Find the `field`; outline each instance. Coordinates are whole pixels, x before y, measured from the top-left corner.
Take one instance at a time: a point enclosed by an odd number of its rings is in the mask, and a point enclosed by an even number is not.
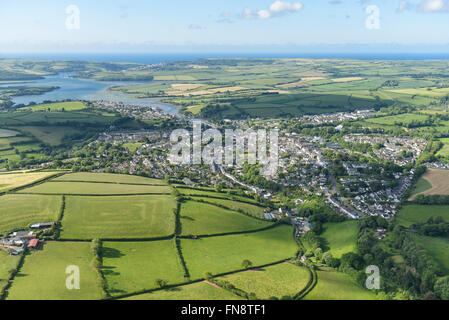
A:
[[[412,199],[418,194],[422,193],[428,190],[432,189],[432,184],[426,179],[422,177],[421,177],[416,184],[413,189],[412,195],[411,198]]]
[[[77,129],[71,127],[57,126],[44,126],[46,127],[38,126],[25,126],[16,128],[24,133],[29,134],[33,136],[40,141],[45,144],[52,146],[57,146],[61,145],[64,137],[75,134],[79,134],[81,131]]]
[[[269,222],[257,220],[246,216],[242,214],[220,208],[209,204],[187,201],[181,205],[181,211],[182,235],[206,235],[219,234],[231,232],[248,231],[259,229],[270,226]]]
[[[157,288],[156,280],[161,279],[166,281],[170,284],[175,284],[185,282],[184,275],[179,258],[178,258],[174,240],[167,241],[143,242],[103,242],[103,270],[107,283],[109,292],[113,295],[118,295],[126,293],[130,293]]]
[[[444,238],[434,237],[420,236],[416,235],[414,238],[417,244],[425,249],[429,255],[435,259],[442,267],[444,270],[445,274],[449,274],[449,239]]]
[[[103,183],[68,182],[47,182],[42,184],[26,189],[20,191],[20,193],[43,194],[62,194],[85,195],[118,195],[125,194],[123,195],[144,194],[171,194],[171,189],[167,186],[137,185]]]
[[[356,247],[358,228],[358,221],[348,221],[341,223],[328,223],[323,226],[325,230],[321,236],[325,242],[325,246],[329,247],[330,253],[336,258],[340,258],[343,254],[356,251]]]
[[[47,196],[29,195],[9,194],[0,197],[1,212],[0,219],[0,234],[3,232],[11,231],[18,228],[27,228],[30,224],[42,222],[56,222],[60,212],[62,201],[62,196]]]
[[[158,291],[151,293],[133,296],[132,296],[123,300],[164,300],[162,301],[171,300],[241,300],[243,299],[223,289],[215,287],[205,282],[201,282],[182,286],[167,290]]]
[[[272,297],[282,298],[284,296],[294,296],[304,288],[305,288],[310,278],[310,274],[308,270],[302,267],[298,267],[288,263],[284,263],[273,266],[269,266],[260,270],[252,270],[238,273],[222,277],[220,279],[225,280],[231,283],[236,287],[248,293],[255,293],[258,299],[266,300]]]
[[[0,192],[28,185],[40,180],[50,177],[56,174],[55,172],[31,172],[27,173],[0,173]]]
[[[272,229],[264,231],[247,234],[217,237],[207,238],[201,238],[198,240],[181,240],[181,245],[186,263],[192,279],[196,279],[203,278],[205,273],[209,272],[216,275],[234,270],[241,270],[243,260],[248,259],[256,266],[294,257],[298,248],[292,238],[292,229],[288,226],[283,225]]]
[[[431,188],[422,191],[421,194],[428,195],[449,195],[449,170],[443,170],[429,169],[421,178],[424,179],[431,185]]]
[[[91,267],[91,262],[93,257],[90,243],[51,242],[44,244],[44,249],[31,252],[26,256],[24,264],[19,273],[14,279],[13,285],[8,291],[7,299],[12,300],[83,300],[87,299],[95,300],[103,297],[102,289],[99,285],[99,276]],[[66,280],[68,276],[66,273],[66,268],[71,265],[78,266],[80,271],[80,290],[68,290],[66,286]]]
[[[2,251],[0,251],[0,293],[2,290],[7,284],[10,277],[10,271],[16,268],[19,261],[20,257],[16,256],[11,256],[7,254]]]
[[[0,138],[5,138],[14,137],[20,134],[19,132],[5,129],[0,129]]]
[[[86,105],[82,102],[78,101],[75,101],[71,102],[60,102],[48,104],[40,104],[30,107],[26,107],[22,109],[24,109],[34,111],[34,112],[39,111],[51,111],[49,112],[56,111],[77,111],[82,110],[86,108]]]
[[[57,178],[53,181],[68,181],[91,182],[105,182],[129,184],[159,185],[167,185],[164,181],[160,180],[147,178],[138,176],[118,174],[96,173],[70,173]]]
[[[348,275],[330,270],[326,271],[318,271],[318,281],[316,287],[306,296],[304,300],[376,300],[376,295],[361,287]]]
[[[402,209],[398,214],[396,218],[397,223],[403,226],[408,227],[415,223],[425,222],[431,217],[435,218],[441,216],[445,221],[449,221],[449,206],[441,205],[405,205]]]
[[[265,208],[243,202],[228,200],[203,197],[196,197],[193,199],[198,200],[202,200],[206,202],[212,203],[224,206],[230,209],[236,211],[240,211],[238,210],[245,212],[245,213],[259,218],[263,217],[263,213],[265,210]],[[248,201],[252,201],[249,198]]]
[[[154,238],[168,236],[174,234],[175,224],[175,218],[173,211],[177,204],[171,196],[141,196],[109,197],[107,199],[103,197],[67,196],[64,217],[62,222],[63,228],[61,237],[71,239],[90,239],[99,238],[103,239],[107,238],[111,239],[126,238]]]

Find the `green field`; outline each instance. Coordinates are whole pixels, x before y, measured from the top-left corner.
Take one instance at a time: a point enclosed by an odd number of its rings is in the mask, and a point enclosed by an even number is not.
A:
[[[139,194],[171,194],[171,189],[167,186],[135,185],[131,185],[103,183],[66,182],[48,182],[20,191],[22,193],[45,194],[63,194],[86,195],[118,195],[122,194],[126,195]]]
[[[251,198],[219,192],[214,191],[212,188],[208,189],[205,188],[199,189],[181,188],[177,188],[177,189],[182,195],[199,197],[200,198],[208,198],[207,202],[208,201],[213,201],[214,199],[212,198],[218,198],[230,200],[238,200],[251,203],[258,204],[257,201],[252,198]]]
[[[137,176],[120,174],[94,173],[83,173],[73,173],[64,175],[53,180],[56,181],[68,181],[91,182],[107,182],[129,184],[135,184],[158,185],[166,185],[165,181],[154,179]]]
[[[413,196],[419,194],[428,190],[432,189],[432,185],[429,181],[424,178],[420,178],[414,187],[411,196]]]
[[[0,192],[9,191],[9,190],[25,186],[50,177],[55,175],[57,172],[15,172],[13,173],[0,173]]]
[[[358,230],[358,221],[347,221],[340,223],[328,223],[324,225],[324,230],[325,230],[321,236],[324,240],[325,244],[324,245],[329,248],[330,253],[336,258],[340,258],[343,254],[356,251],[357,236]]]
[[[181,211],[180,215],[183,235],[209,235],[226,233],[231,232],[248,231],[260,229],[268,226],[272,223],[251,218],[239,213],[223,209],[213,205],[191,201],[187,201],[181,205]]]
[[[11,256],[7,254],[2,251],[0,251],[0,292],[1,292],[3,288],[7,286],[10,276],[10,271],[15,269],[17,266],[19,262],[20,258],[19,256]]]
[[[167,241],[143,242],[103,242],[103,273],[106,279],[109,293],[115,295],[130,293],[157,288],[156,280],[161,279],[166,281],[170,284],[176,284],[185,282],[183,270],[176,249],[174,239]]]
[[[197,240],[181,240],[181,246],[186,263],[192,279],[196,279],[203,278],[205,273],[209,272],[215,275],[235,270],[242,270],[242,262],[246,259],[250,260],[255,266],[262,265],[296,256],[297,246],[293,238],[293,232],[290,226],[283,225],[269,230],[247,234],[217,237],[208,238],[204,238]]]
[[[92,239],[97,238],[106,239],[133,238],[154,238],[168,236],[174,234],[175,224],[175,217],[173,211],[176,207],[176,201],[170,196],[126,196],[122,197],[118,196],[107,197],[71,196],[66,196],[66,204],[62,226],[61,238],[76,239]]]
[[[93,257],[90,243],[53,242],[49,242],[44,245],[44,250],[33,251],[26,256],[24,265],[14,280],[13,284],[8,291],[7,299],[12,300],[96,300],[103,298],[103,293],[99,283],[100,278],[96,271],[92,269],[91,264]],[[66,284],[67,277],[66,270],[67,266],[78,266],[80,271],[80,290],[71,290],[67,289]]]
[[[139,295],[129,297],[123,300],[164,300],[162,301],[171,300],[205,300],[209,301],[214,300],[243,300],[238,296],[233,294],[223,289],[215,287],[207,283],[201,282],[182,286],[167,290],[157,291],[156,292]]]
[[[263,213],[265,210],[265,208],[254,205],[247,203],[236,201],[220,199],[211,198],[203,197],[195,197],[192,199],[197,200],[202,200],[206,202],[217,204],[224,206],[232,210],[237,211],[242,211],[247,214],[260,218],[263,217]]]
[[[19,132],[5,129],[0,129],[0,138],[5,138],[14,137],[20,134]]]
[[[21,132],[32,135],[38,140],[45,144],[52,146],[58,146],[62,144],[63,138],[67,136],[81,133],[81,131],[77,129],[71,127],[57,126],[23,126],[18,128]]]
[[[293,297],[303,289],[305,288],[310,278],[310,273],[306,268],[300,267],[287,263],[284,263],[264,268],[260,270],[251,270],[230,275],[220,278],[231,283],[236,287],[248,293],[255,293],[258,299],[266,300],[272,297],[282,298],[284,296],[288,296]]]
[[[0,217],[0,233],[9,231],[20,228],[28,228],[30,224],[44,222],[56,222],[60,212],[62,201],[62,196],[47,196],[31,195],[9,194],[0,197],[1,212]]]
[[[82,102],[78,101],[74,101],[72,102],[59,102],[47,104],[39,104],[31,107],[27,107],[23,108],[28,110],[35,111],[77,111],[82,110],[86,108],[86,105]]]
[[[436,237],[431,237],[415,235],[414,238],[417,244],[426,250],[428,254],[436,260],[440,264],[444,271],[446,275],[449,274],[449,239]]]
[[[348,275],[334,271],[328,270],[330,271],[318,271],[318,281],[316,286],[309,294],[305,296],[304,300],[376,300],[377,296],[373,293],[361,287]]]
[[[396,217],[396,222],[400,225],[405,227],[409,227],[415,223],[425,222],[431,217],[435,218],[440,216],[447,221],[449,221],[449,206],[441,205],[405,205]]]

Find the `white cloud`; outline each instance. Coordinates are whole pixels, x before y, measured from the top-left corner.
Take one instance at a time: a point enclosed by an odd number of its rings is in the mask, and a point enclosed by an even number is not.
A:
[[[398,10],[397,8],[397,12],[402,12],[411,8],[411,4],[406,0],[402,0],[399,5]]]
[[[292,13],[300,11],[303,7],[303,4],[299,2],[285,2],[277,0],[270,5],[269,9],[256,10],[248,9],[248,8],[243,11],[243,16],[248,19],[267,19],[287,13]]]
[[[421,3],[419,8],[421,12],[428,13],[440,12],[447,11],[449,10],[449,1],[437,0],[423,0]]]

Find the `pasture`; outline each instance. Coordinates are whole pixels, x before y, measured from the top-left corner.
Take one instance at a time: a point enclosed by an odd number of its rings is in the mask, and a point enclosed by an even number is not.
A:
[[[17,266],[19,262],[20,258],[19,256],[12,256],[0,250],[0,292],[1,292],[3,288],[7,286],[10,276],[10,271],[16,269]]]
[[[197,240],[181,240],[181,245],[185,261],[188,269],[190,273],[191,279],[198,279],[203,278],[205,273],[209,272],[215,275],[241,269],[243,260],[247,259],[251,261],[254,266],[262,265],[290,258],[295,256],[298,247],[293,239],[293,231],[290,226],[280,225],[278,227],[264,231],[238,235],[204,238]]]
[[[79,101],[71,101],[69,102],[58,102],[46,104],[39,104],[34,106],[21,108],[23,109],[21,110],[30,110],[34,112],[39,111],[51,111],[49,112],[58,111],[77,111],[82,110],[86,108],[86,106],[83,102]]]
[[[218,300],[242,300],[242,298],[227,291],[223,289],[214,287],[214,286],[205,282],[199,282],[201,283],[196,283],[177,287],[170,289],[158,291],[150,293],[132,296],[123,300],[160,300],[164,301],[171,300],[205,300],[209,301]]]
[[[53,180],[56,181],[67,181],[90,182],[98,182],[113,183],[132,184],[155,185],[166,185],[166,183],[162,180],[148,178],[132,175],[118,174],[98,173],[94,173],[80,172],[78,173],[72,173],[64,175]]]
[[[210,198],[204,197],[194,197],[194,200],[202,200],[207,202],[216,204],[224,206],[232,210],[237,211],[243,211],[243,212],[252,216],[260,218],[263,217],[263,213],[265,210],[265,208],[257,206],[252,204],[236,201],[221,199]]]
[[[289,263],[282,263],[277,265],[266,267],[259,270],[258,269],[241,272],[225,276],[219,279],[228,281],[236,287],[248,293],[255,293],[258,299],[266,300],[272,297],[282,298],[284,296],[294,296],[305,288],[310,278],[310,273],[306,268],[293,265]]]
[[[77,182],[48,182],[19,191],[20,193],[43,194],[92,195],[124,195],[147,194],[171,194],[171,189],[167,186],[137,185],[114,184],[110,183],[99,183]]]
[[[182,235],[209,235],[226,233],[230,232],[251,231],[267,227],[272,223],[254,219],[245,215],[208,204],[190,201],[181,204],[180,218],[182,226]]]
[[[25,186],[50,177],[55,175],[55,172],[28,172],[24,173],[21,172],[17,173],[0,173],[0,192],[9,190]]]
[[[413,237],[417,244],[426,250],[428,254],[438,262],[443,269],[444,272],[447,276],[449,273],[449,239],[437,237],[430,237],[417,235]]]
[[[4,129],[0,129],[0,138],[5,138],[14,137],[20,134],[19,132],[11,130]]]
[[[100,278],[97,272],[92,268],[91,263],[93,256],[90,243],[52,242],[47,242],[42,250],[31,251],[25,258],[24,264],[20,271],[14,279],[13,285],[8,291],[7,300],[97,300],[103,298],[103,291],[100,285]],[[78,266],[80,271],[80,290],[71,290],[67,289],[66,284],[67,277],[66,270],[67,266]]]
[[[316,286],[309,294],[305,296],[304,300],[376,300],[377,296],[373,293],[361,287],[348,275],[338,272],[330,270],[326,270],[318,271],[318,281]]]
[[[432,189],[432,184],[426,179],[422,177],[417,181],[417,182],[413,188],[412,193],[411,200],[417,195],[426,191]]]
[[[30,195],[8,194],[0,197],[1,212],[0,217],[0,233],[10,231],[21,228],[28,228],[30,224],[42,222],[56,222],[59,215],[62,203],[62,196],[48,196]]]
[[[328,223],[324,225],[324,230],[325,230],[321,236],[324,240],[325,244],[328,248],[333,257],[337,258],[341,258],[343,254],[356,251],[357,236],[358,230],[358,221],[347,221],[340,223]]]
[[[91,239],[98,238],[102,239],[137,238],[155,238],[169,236],[174,234],[175,224],[175,216],[173,211],[176,207],[176,201],[170,196],[126,196],[122,197],[118,196],[107,197],[71,196],[66,196],[66,204],[62,226],[61,238],[70,239]]]
[[[449,170],[445,170],[429,169],[421,178],[424,179],[431,185],[430,189],[423,190],[420,194],[429,195],[449,195]]]
[[[77,129],[71,127],[57,126],[22,126],[17,129],[24,133],[31,135],[41,142],[48,145],[53,146],[58,146],[62,144],[64,138],[68,136],[81,133],[81,131]]]
[[[180,260],[178,256],[174,240],[168,240],[166,241],[142,242],[104,242],[102,251],[103,255],[103,273],[107,282],[108,292],[112,295],[117,295],[158,288],[156,280],[161,279],[165,280],[169,284],[179,284],[185,282],[184,275]]]
[[[449,206],[445,205],[405,205],[401,210],[396,217],[396,222],[400,225],[405,227],[409,227],[415,223],[426,222],[430,218],[442,217],[445,221],[449,221]]]

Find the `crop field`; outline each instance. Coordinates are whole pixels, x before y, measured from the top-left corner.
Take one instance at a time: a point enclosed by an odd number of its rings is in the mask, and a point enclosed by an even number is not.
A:
[[[272,297],[282,298],[284,296],[293,296],[300,292],[304,288],[305,288],[310,278],[310,273],[306,268],[300,267],[287,263],[283,263],[277,265],[266,267],[259,270],[252,270],[238,273],[222,277],[221,279],[229,282],[238,288],[249,293],[255,293],[258,299],[266,300]]]
[[[78,173],[73,173],[64,175],[53,180],[56,181],[64,181],[93,182],[116,183],[131,184],[154,185],[167,185],[164,181],[156,179],[147,178],[138,176],[119,174],[95,173],[87,173],[82,172]]]
[[[52,146],[57,146],[61,145],[63,138],[67,136],[75,134],[79,134],[81,131],[77,129],[71,127],[55,126],[46,126],[44,127],[40,126],[25,126],[21,127],[18,127],[19,130],[27,134],[30,134],[43,143]]]
[[[449,206],[443,205],[405,205],[402,209],[398,214],[396,218],[397,223],[403,226],[408,227],[415,223],[426,222],[430,218],[442,217],[445,221],[449,221]]]
[[[180,260],[178,256],[174,240],[166,241],[142,242],[103,242],[103,272],[108,286],[108,290],[111,295],[117,295],[158,288],[156,280],[161,279],[167,281],[168,284],[176,284],[185,282],[184,275]]]
[[[430,169],[421,177],[424,179],[431,185],[431,189],[424,190],[420,193],[426,195],[449,195],[449,170],[444,170]]]
[[[1,292],[3,288],[7,286],[10,276],[10,271],[16,268],[19,262],[20,257],[16,256],[12,256],[2,251],[0,251],[0,292]]]
[[[37,250],[30,253],[25,257],[25,262],[19,273],[14,279],[13,285],[8,291],[7,299],[12,300],[91,300],[102,299],[103,293],[100,284],[100,276],[91,268],[91,263],[93,256],[90,243],[50,242],[45,244],[43,250]],[[67,275],[66,268],[72,265],[78,266],[80,271],[80,290],[68,290],[66,286]]]
[[[292,228],[288,226],[282,225],[275,228],[264,231],[252,233],[237,235],[207,238],[201,238],[198,240],[181,240],[181,245],[186,263],[192,279],[196,279],[203,278],[205,273],[209,272],[215,275],[235,270],[241,270],[243,260],[248,259],[256,266],[294,257],[298,248],[292,238]]]
[[[210,198],[204,197],[205,198],[200,197],[196,197],[193,199],[198,200],[202,200],[207,202],[221,205],[226,207],[232,210],[238,211],[240,210],[246,213],[255,217],[261,218],[263,217],[263,213],[265,210],[265,208],[254,205],[247,203],[229,200],[221,199]]]
[[[134,238],[155,238],[168,236],[174,234],[175,224],[175,218],[173,211],[176,207],[176,201],[170,196],[143,196],[107,197],[71,196],[66,196],[66,204],[62,226],[61,238],[76,239],[90,239],[99,238],[103,239]]]
[[[432,184],[426,179],[422,177],[421,177],[416,184],[413,189],[411,198],[409,199],[413,200],[413,198],[417,195],[426,191],[432,189]]]
[[[25,109],[30,110],[35,112],[38,111],[51,111],[49,112],[58,111],[77,111],[82,110],[86,108],[86,105],[82,102],[78,101],[75,101],[71,102],[60,102],[48,104],[40,104],[30,107],[26,107],[22,109]]]
[[[118,195],[122,194],[126,195],[141,194],[171,194],[171,189],[167,186],[137,185],[114,184],[108,183],[71,182],[48,182],[26,189],[20,191],[20,193],[45,194],[52,194],[95,195]]]
[[[14,137],[20,134],[19,132],[11,130],[4,129],[0,129],[0,138],[5,138]]]
[[[328,223],[323,226],[325,230],[321,236],[325,242],[325,246],[329,247],[330,253],[336,258],[340,258],[343,254],[356,251],[357,236],[358,230],[358,221],[346,221],[348,222],[336,223]]]
[[[164,300],[162,301],[171,300],[209,300],[207,301],[216,300],[242,300],[242,298],[227,291],[223,289],[215,287],[209,284],[204,282],[199,282],[201,283],[196,283],[177,287],[175,288],[139,295],[129,297],[123,300]]]
[[[1,212],[0,217],[0,233],[9,231],[20,228],[27,228],[30,224],[42,222],[56,222],[60,212],[62,201],[62,196],[46,196],[30,195],[8,194],[0,197]]]
[[[306,296],[304,300],[376,300],[377,296],[373,293],[363,288],[359,285],[348,275],[334,271],[329,270],[317,271],[318,277],[318,281],[316,287]]]
[[[55,172],[31,172],[27,173],[0,173],[0,192],[28,185],[40,180],[50,177],[56,174]]]
[[[181,205],[181,211],[180,215],[182,226],[182,235],[209,235],[226,233],[231,232],[248,231],[260,229],[269,226],[271,223],[251,218],[239,213],[208,204],[188,201]]]
[[[414,239],[417,244],[426,250],[428,254],[436,260],[441,266],[446,274],[449,274],[449,239],[436,237],[431,237],[415,235]]]

